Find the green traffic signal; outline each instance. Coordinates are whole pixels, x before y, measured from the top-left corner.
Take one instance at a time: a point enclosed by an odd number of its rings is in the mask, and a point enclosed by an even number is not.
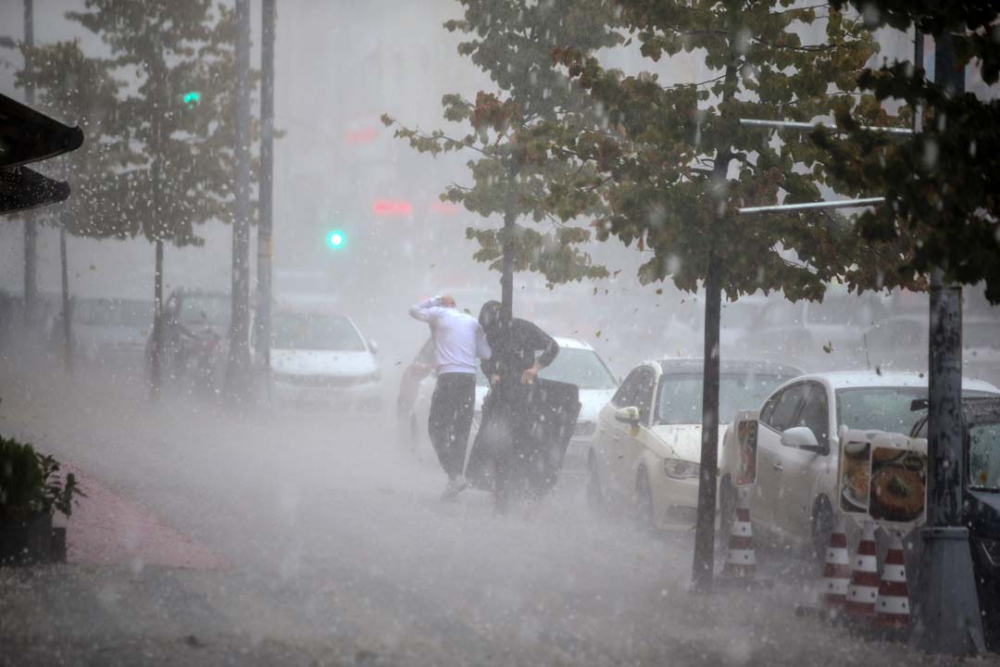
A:
[[[326,240],[328,247],[335,250],[343,247],[346,239],[343,233],[337,230],[333,230],[327,235]]]
[[[201,96],[199,92],[195,91],[191,91],[184,94],[182,99],[184,104],[192,105],[196,103],[200,102]]]

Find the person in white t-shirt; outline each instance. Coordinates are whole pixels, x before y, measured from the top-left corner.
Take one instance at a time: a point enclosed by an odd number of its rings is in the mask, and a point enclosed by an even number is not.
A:
[[[430,438],[448,480],[442,499],[450,501],[469,485],[464,478],[464,466],[474,409],[477,360],[490,358],[491,352],[485,333],[476,318],[457,309],[454,299],[449,296],[437,296],[414,305],[409,312],[412,317],[430,325],[434,344],[434,360],[437,373],[437,379],[431,403],[428,427]]]

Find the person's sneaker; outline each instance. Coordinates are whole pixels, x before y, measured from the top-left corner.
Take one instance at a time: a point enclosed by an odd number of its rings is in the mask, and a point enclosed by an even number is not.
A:
[[[455,500],[460,493],[468,487],[468,483],[464,477],[460,475],[450,480],[447,484],[444,491],[441,496],[441,501],[450,501]]]

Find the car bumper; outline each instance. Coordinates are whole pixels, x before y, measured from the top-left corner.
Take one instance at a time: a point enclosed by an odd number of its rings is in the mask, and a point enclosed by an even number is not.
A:
[[[654,519],[659,524],[670,524],[679,522],[695,521],[698,504],[698,496],[699,482],[698,478],[682,479],[669,478],[662,470],[650,480],[654,511]]]
[[[271,382],[271,402],[282,405],[293,405],[299,407],[314,407],[331,408],[348,412],[378,412],[383,408],[384,400],[381,383],[371,383],[346,387],[319,387],[301,386],[277,380]]]

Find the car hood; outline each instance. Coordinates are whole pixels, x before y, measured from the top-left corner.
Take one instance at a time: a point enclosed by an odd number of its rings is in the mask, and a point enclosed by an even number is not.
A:
[[[665,446],[666,450],[663,455],[669,457],[697,463],[701,461],[701,439],[702,429],[701,425],[691,424],[684,424],[680,425],[656,425],[650,429],[653,435]],[[718,455],[721,459],[722,445],[726,428],[726,424],[720,424],[718,438]]]
[[[372,355],[366,351],[287,350],[271,349],[271,363],[272,371],[279,374],[294,375],[307,375],[338,376],[347,377],[373,374],[378,368]]]
[[[614,389],[605,390],[595,389],[581,389],[579,392],[579,398],[581,405],[578,422],[597,422],[599,411],[610,401],[616,390]]]

